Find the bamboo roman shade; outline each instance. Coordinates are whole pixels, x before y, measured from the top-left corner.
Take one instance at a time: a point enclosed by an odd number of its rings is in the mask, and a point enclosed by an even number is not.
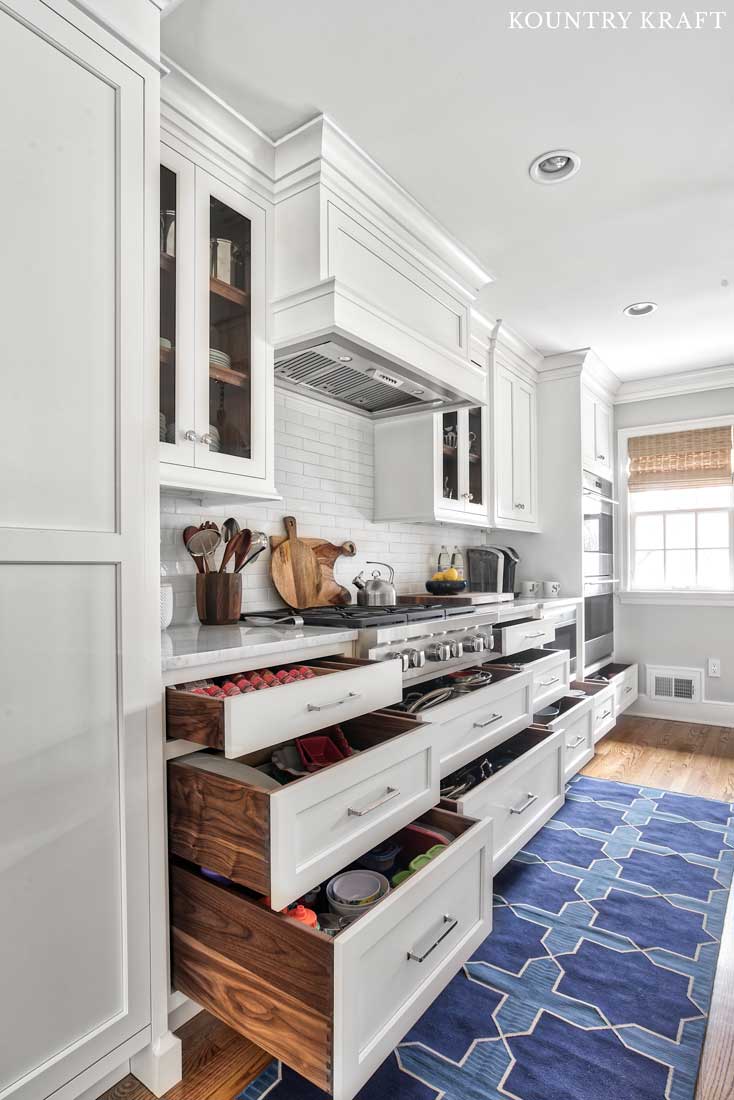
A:
[[[629,465],[628,486],[630,491],[707,487],[732,483],[732,425],[633,437],[628,440]]]

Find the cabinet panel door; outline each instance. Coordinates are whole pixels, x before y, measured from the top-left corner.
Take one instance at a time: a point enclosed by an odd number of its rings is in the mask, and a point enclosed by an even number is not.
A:
[[[536,519],[536,509],[534,479],[535,417],[535,396],[533,388],[517,378],[513,383],[513,429],[512,452],[513,482],[513,514],[516,520],[530,522]]]
[[[265,211],[254,203],[197,167],[196,172],[196,426],[197,438],[195,458],[196,467],[258,478],[266,477],[266,440],[273,369],[266,337]]]
[[[581,399],[582,456],[584,467],[592,470],[596,463],[596,402],[593,395],[586,390],[582,388]]]
[[[0,404],[5,414],[0,459],[0,668],[2,672],[0,759],[0,1048],[0,1095],[17,1100],[42,1100],[126,1042],[147,1043],[150,1029],[146,707],[156,700],[156,664],[160,661],[155,608],[157,571],[151,534],[158,526],[155,491],[146,475],[155,467],[155,396],[150,364],[155,332],[145,329],[145,280],[155,281],[154,240],[146,267],[146,190],[153,195],[156,179],[145,179],[144,136],[155,123],[157,77],[146,86],[145,67],[121,44],[60,0],[66,19],[38,0],[4,0],[0,7],[0,89],[5,109],[0,157],[6,218],[0,262],[4,353],[0,381]]]
[[[194,466],[195,396],[195,337],[194,312],[189,305],[194,299],[195,269],[194,200],[194,164],[166,145],[161,148],[160,189],[160,281],[159,432],[161,461],[190,467]]]
[[[479,515],[486,515],[488,510],[486,475],[487,415],[486,407],[469,408],[466,413],[466,440],[467,484],[466,511]]]
[[[495,407],[493,411],[493,420],[495,435],[494,449],[495,461],[495,488],[498,516],[507,519],[514,518],[513,451],[514,447],[513,396],[513,377],[510,373],[500,369],[497,373],[494,392],[495,398]]]
[[[612,465],[611,454],[612,442],[611,411],[608,406],[601,401],[597,401],[595,405],[595,439],[596,453],[595,458],[597,466],[602,470],[611,470]]]

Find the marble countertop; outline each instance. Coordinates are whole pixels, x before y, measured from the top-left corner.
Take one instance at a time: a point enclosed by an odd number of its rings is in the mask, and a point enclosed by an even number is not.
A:
[[[268,657],[279,653],[300,650],[331,644],[351,643],[359,636],[356,630],[310,626],[275,625],[266,627],[248,625],[210,626],[195,625],[172,627],[162,633],[162,670],[165,672],[213,664],[219,661],[241,660],[246,661],[253,657]]]

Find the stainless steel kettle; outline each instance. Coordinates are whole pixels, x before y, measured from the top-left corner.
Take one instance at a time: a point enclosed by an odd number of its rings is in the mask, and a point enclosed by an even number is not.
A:
[[[375,570],[370,579],[365,580],[362,571],[352,582],[357,589],[357,601],[360,606],[377,607],[395,606],[397,602],[397,594],[393,583],[394,579],[394,569],[386,563],[374,562],[369,562],[365,564],[381,566],[389,571],[389,579],[385,580],[379,571]]]

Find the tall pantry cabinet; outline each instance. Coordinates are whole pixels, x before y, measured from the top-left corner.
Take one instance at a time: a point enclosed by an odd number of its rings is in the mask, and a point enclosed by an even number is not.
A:
[[[76,1096],[151,1042],[148,779],[161,731],[149,728],[148,711],[159,699],[159,668],[155,388],[149,367],[157,342],[154,311],[157,281],[157,149],[150,146],[158,126],[159,74],[156,64],[159,13],[149,0],[130,0],[123,6],[101,5],[118,24],[109,28],[65,0],[1,0],[0,5],[0,160],[5,217],[0,258],[0,300],[3,314],[0,395],[4,424],[0,440],[0,1028],[0,1096],[15,1100]],[[144,56],[148,28],[151,56]]]

